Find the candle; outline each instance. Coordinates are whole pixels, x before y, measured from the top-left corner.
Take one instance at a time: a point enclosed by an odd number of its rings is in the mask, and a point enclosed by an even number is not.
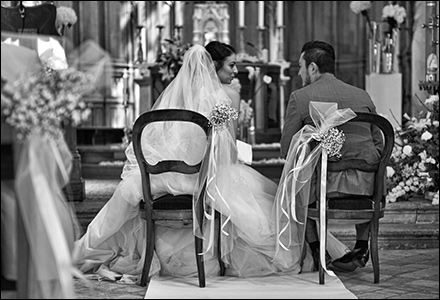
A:
[[[283,1],[277,1],[277,26],[283,26]]]
[[[263,28],[264,26],[264,1],[258,1],[258,27]]]
[[[239,27],[244,27],[245,23],[245,1],[239,1],[239,21],[238,23]]]
[[[182,25],[183,27],[183,1],[175,1],[175,15],[176,17],[175,22],[175,26],[181,27]]]
[[[137,20],[137,25],[141,25],[143,23],[144,19],[145,7],[145,3],[144,1],[140,1],[138,4],[137,15],[138,19]]]
[[[157,26],[161,26],[163,25],[162,22],[162,2],[164,1],[157,1]]]

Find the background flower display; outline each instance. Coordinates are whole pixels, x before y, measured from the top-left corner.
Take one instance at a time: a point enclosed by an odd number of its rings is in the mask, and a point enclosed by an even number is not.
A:
[[[244,68],[248,71],[249,85],[249,93],[248,100],[241,99],[238,121],[238,139],[246,142],[251,144],[255,144],[255,137],[254,114],[254,110],[252,106],[254,105],[256,96],[260,90],[264,85],[268,85],[272,83],[272,76],[264,75],[260,81],[260,68],[252,66],[247,66]],[[235,89],[239,93],[241,93],[241,84],[239,79],[235,78],[231,83],[231,87]]]
[[[361,13],[365,18],[369,27],[371,32],[373,31],[373,30],[370,18],[368,12],[371,8],[371,1],[351,1],[350,4],[350,8],[353,12],[357,14]]]
[[[363,15],[367,21],[368,27],[367,40],[368,38],[367,65],[367,73],[399,73],[400,45],[400,30],[407,16],[405,7],[399,5],[392,1],[383,7],[381,16],[377,16],[380,21],[370,21],[369,11],[372,7],[372,1],[350,1],[350,8],[354,13]]]
[[[247,130],[251,125],[254,114],[254,111],[252,107],[252,99],[247,100],[241,99],[240,104],[238,115],[238,128],[237,137],[242,141],[247,141]],[[231,83],[230,87],[237,91],[240,95],[242,87],[239,78],[234,78]]]
[[[69,7],[63,6],[58,6],[57,9],[56,22],[55,24],[58,31],[62,36],[64,34],[64,30],[66,26],[69,28],[74,25],[77,21],[77,16],[75,10]]]
[[[438,94],[430,97],[423,103],[427,109],[427,113],[422,113],[417,117],[411,117],[404,115],[406,122],[404,126],[396,129],[396,133],[395,146],[390,161],[390,165],[387,169],[388,183],[389,192],[387,196],[387,201],[392,202],[406,200],[416,195],[424,196],[428,192],[434,193],[433,204],[438,205],[439,189],[439,99]]]
[[[400,25],[405,22],[406,14],[406,9],[398,4],[393,4],[391,3],[383,7],[382,14],[382,20],[388,22],[389,26],[388,32],[391,33],[394,28],[399,28]]]
[[[159,67],[159,73],[162,74],[162,81],[171,81],[176,75],[180,69],[183,63],[183,57],[185,53],[191,46],[191,44],[182,44],[179,40],[175,39],[165,39],[165,43],[164,46],[165,50],[157,56],[156,62]]]

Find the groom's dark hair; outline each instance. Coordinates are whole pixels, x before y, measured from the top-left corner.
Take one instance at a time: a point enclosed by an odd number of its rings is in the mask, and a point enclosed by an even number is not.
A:
[[[303,58],[306,63],[306,68],[313,62],[318,66],[320,73],[328,73],[335,74],[335,52],[333,46],[325,42],[321,41],[311,41],[304,44],[300,53],[304,53]]]
[[[216,64],[216,71],[217,71],[223,67],[223,65],[225,58],[230,56],[231,55],[236,53],[235,48],[230,45],[217,41],[212,41],[206,45],[205,48],[211,56],[213,60]]]

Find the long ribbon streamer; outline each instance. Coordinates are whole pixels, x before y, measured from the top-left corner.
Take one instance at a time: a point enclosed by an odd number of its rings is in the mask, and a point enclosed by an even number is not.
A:
[[[210,191],[210,186],[211,188],[213,182],[216,178],[217,169],[216,158],[218,154],[218,148],[214,145],[219,145],[219,141],[215,140],[220,138],[219,133],[214,130],[214,140],[209,158],[208,173],[206,192],[207,197],[214,203],[216,199]],[[214,240],[215,224],[214,220],[215,216],[215,210],[212,204],[211,206],[210,213],[206,208],[206,202],[205,200],[203,205],[204,209],[204,214],[207,220],[210,222],[209,227],[209,232],[210,232],[207,249],[202,253],[198,255],[203,255],[209,252],[213,248]],[[227,202],[222,195],[218,187],[214,183],[213,187],[220,200],[226,207],[228,211],[230,211],[230,207]],[[227,236],[230,234],[224,229],[227,224],[231,219],[230,212],[225,221],[221,225],[221,232]]]
[[[21,157],[21,160],[29,162],[29,166],[25,167],[28,171],[17,174],[16,180],[17,198],[20,209],[24,214],[24,218],[26,218],[26,211],[30,209],[28,201],[33,201],[36,209],[35,213],[42,217],[34,220],[40,219],[42,222],[43,229],[46,234],[53,256],[53,260],[57,274],[44,274],[44,276],[57,276],[53,278],[58,278],[60,286],[60,292],[59,296],[63,298],[69,298],[74,294],[72,276],[71,278],[72,267],[71,254],[68,245],[66,234],[63,230],[62,222],[55,203],[64,200],[58,198],[60,194],[54,191],[49,180],[54,180],[55,178],[49,174],[45,174],[45,168],[40,167],[41,157],[37,157],[37,152],[35,151],[39,145],[35,143],[38,137],[33,137],[26,141],[28,144],[28,150],[23,152],[24,155],[29,155],[29,161]],[[51,152],[55,157],[60,155],[54,143],[49,143]],[[30,228],[32,222],[26,221],[26,232],[33,232],[34,228]],[[57,159],[57,164],[62,173],[66,171],[63,164]],[[34,244],[35,239],[30,239],[30,247],[39,247]],[[33,257],[34,262],[38,264],[38,257]]]
[[[296,195],[295,191],[297,182],[303,183],[307,181],[300,181],[297,174],[307,166],[310,161],[310,156],[306,160],[307,153],[306,154],[307,147],[306,149],[307,144],[311,139],[310,137],[307,141],[299,146],[295,155],[295,157],[299,157],[293,168],[287,174],[283,183],[281,193],[281,201],[280,205],[282,214],[289,220],[286,224],[282,229],[278,231],[278,236],[279,246],[280,246],[287,251],[291,244],[291,235],[289,234],[289,241],[287,246],[281,241],[281,237],[285,231],[289,229],[289,233],[291,229],[289,225],[291,215],[293,220],[301,225],[305,224],[299,221],[296,216]],[[284,207],[287,192],[289,186],[288,182],[290,182],[291,191],[290,195],[291,199],[291,205],[287,207],[287,211]]]
[[[320,262],[322,267],[327,274],[331,276],[336,276],[332,271],[327,269],[326,264],[325,256],[326,256],[327,231],[326,224],[326,195],[327,187],[326,189],[327,183],[327,162],[328,156],[326,148],[322,148],[321,157],[321,179],[320,186],[321,184],[320,191],[320,216],[319,220],[320,228]]]

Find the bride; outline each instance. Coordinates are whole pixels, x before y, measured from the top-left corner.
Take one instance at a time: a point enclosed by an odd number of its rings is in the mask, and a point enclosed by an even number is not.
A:
[[[237,159],[235,134],[237,125],[235,120],[223,128],[214,128],[213,155],[204,168],[203,176],[209,179],[205,198],[206,204],[222,214],[221,234],[222,259],[227,267],[225,275],[245,277],[261,276],[283,272],[299,273],[313,271],[313,260],[309,250],[304,243],[304,226],[300,223],[290,221],[288,243],[278,246],[280,224],[277,224],[275,196],[277,192],[277,184]],[[126,150],[127,161],[124,167],[120,182],[113,195],[92,221],[83,237],[75,242],[74,262],[83,273],[96,273],[111,279],[123,279],[137,282],[141,275],[147,242],[145,238],[146,222],[140,218],[139,203],[142,199],[141,177],[131,143]],[[194,110],[208,117],[220,105],[239,110],[239,94],[228,86],[237,73],[235,50],[231,46],[218,42],[212,42],[205,47],[196,44],[186,52],[179,73],[160,96],[152,109],[175,108]],[[194,255],[194,234],[201,234],[197,223],[195,228],[172,228],[165,226],[156,226],[156,247],[149,275],[198,276]],[[203,151],[205,140],[190,123],[164,127],[162,122],[146,127],[143,134],[154,140],[154,144],[143,148],[148,161],[157,161],[161,155],[174,157],[190,162]],[[166,173],[152,178],[153,198],[165,193],[184,194],[195,194],[198,176]],[[199,226],[204,226],[205,266],[206,276],[219,275],[218,261],[213,252],[213,223],[207,219]],[[343,246],[336,243],[336,247]]]

